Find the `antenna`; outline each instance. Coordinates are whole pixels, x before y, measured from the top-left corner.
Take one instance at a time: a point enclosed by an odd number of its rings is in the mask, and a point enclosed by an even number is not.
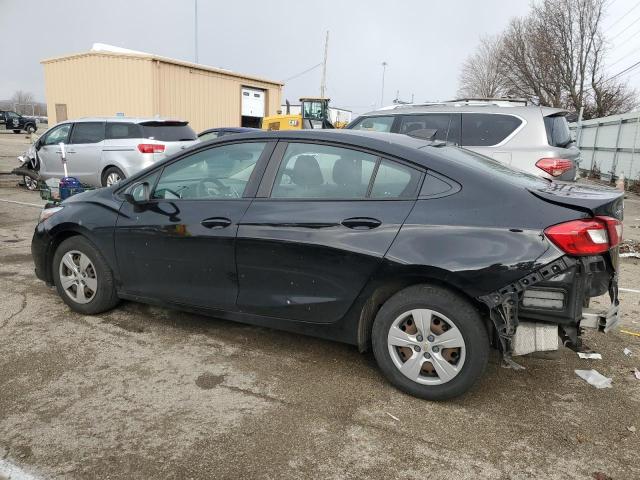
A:
[[[326,83],[326,71],[328,51],[329,31],[327,31],[326,34],[323,65],[322,72],[322,77],[320,89],[320,97],[325,99]]]

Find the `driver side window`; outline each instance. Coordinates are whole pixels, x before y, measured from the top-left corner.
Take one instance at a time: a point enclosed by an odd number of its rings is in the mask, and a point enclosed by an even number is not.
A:
[[[266,145],[263,141],[225,145],[211,148],[191,155],[165,167],[151,198],[162,199],[188,199],[192,200],[205,199],[230,199],[242,197],[253,170]]]
[[[43,145],[53,145],[57,144],[61,142],[67,143],[68,134],[71,128],[71,124],[64,124],[55,128],[50,132],[49,132],[44,140]]]

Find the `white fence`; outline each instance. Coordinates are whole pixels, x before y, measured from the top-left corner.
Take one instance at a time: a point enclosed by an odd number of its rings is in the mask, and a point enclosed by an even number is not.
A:
[[[599,171],[601,179],[610,180],[624,174],[625,179],[637,181],[640,179],[640,111],[584,121],[580,124],[570,124],[581,152],[580,169],[587,172]]]

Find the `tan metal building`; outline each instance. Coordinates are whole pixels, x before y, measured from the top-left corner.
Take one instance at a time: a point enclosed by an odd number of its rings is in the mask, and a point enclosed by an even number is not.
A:
[[[282,83],[229,71],[140,52],[125,53],[100,51],[83,53],[43,60],[45,79],[45,92],[50,125],[69,119],[91,116],[107,116],[150,117],[157,116],[187,120],[196,131],[217,127],[258,126],[262,117],[276,114],[281,102]]]

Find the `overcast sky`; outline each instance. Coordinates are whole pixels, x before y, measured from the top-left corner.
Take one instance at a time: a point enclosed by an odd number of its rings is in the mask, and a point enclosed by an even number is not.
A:
[[[529,2],[525,0],[404,0],[344,0],[226,1],[198,0],[199,63],[284,81],[322,61],[325,31],[330,31],[327,77],[328,93],[334,105],[362,112],[379,105],[381,96],[382,62],[388,62],[385,81],[384,104],[390,104],[399,90],[401,99],[410,100],[413,93],[416,101],[452,99],[455,95],[460,67],[481,36],[500,33],[512,17],[527,14]],[[18,89],[33,92],[38,100],[44,100],[43,69],[39,62],[46,58],[89,50],[95,41],[190,61],[194,60],[194,0],[0,0],[0,99],[7,99]],[[612,0],[604,24],[606,34],[615,38],[611,46],[610,61],[622,59],[610,68],[613,74],[640,60],[640,9],[637,0]],[[319,94],[321,69],[317,68],[286,83],[283,98],[295,103],[299,97]],[[625,76],[633,86],[640,87],[640,69]]]

